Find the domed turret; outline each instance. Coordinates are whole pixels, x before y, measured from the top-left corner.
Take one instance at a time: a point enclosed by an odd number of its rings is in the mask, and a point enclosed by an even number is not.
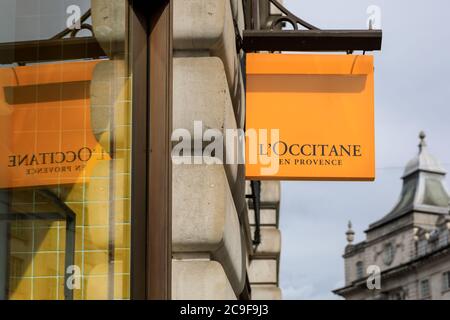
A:
[[[406,166],[402,177],[403,181],[403,185],[400,197],[396,205],[388,214],[378,221],[370,225],[368,231],[374,229],[414,211],[424,212],[434,214],[448,214],[450,197],[448,192],[444,184],[445,171],[438,160],[428,152],[427,145],[425,141],[426,136],[423,131],[419,133],[420,142],[418,155],[411,159]]]
[[[404,172],[403,177],[406,177],[418,171],[423,171],[432,172],[440,174],[445,174],[445,171],[438,160],[428,152],[427,145],[425,141],[426,135],[422,130],[419,135],[420,141],[419,146],[418,144],[419,150],[418,155],[409,161],[405,168]]]

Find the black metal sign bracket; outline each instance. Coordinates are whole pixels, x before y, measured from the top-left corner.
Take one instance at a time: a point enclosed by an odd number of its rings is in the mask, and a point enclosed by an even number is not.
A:
[[[243,33],[243,50],[247,52],[262,51],[330,51],[343,51],[348,52],[359,51],[372,51],[381,50],[382,40],[382,30],[322,30],[296,16],[282,5],[276,0],[244,0],[246,27]],[[287,23],[291,26],[293,30],[282,30]],[[278,9],[279,13],[273,13],[273,8]]]

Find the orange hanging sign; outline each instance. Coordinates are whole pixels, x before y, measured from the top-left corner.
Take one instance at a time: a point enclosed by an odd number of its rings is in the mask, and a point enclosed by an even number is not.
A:
[[[374,119],[374,87],[373,56],[365,55],[257,54],[247,54],[246,123],[246,175],[248,179],[287,180],[375,180]]]

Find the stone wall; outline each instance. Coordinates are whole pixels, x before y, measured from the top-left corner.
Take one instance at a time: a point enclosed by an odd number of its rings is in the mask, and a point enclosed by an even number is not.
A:
[[[245,179],[243,165],[229,164],[209,164],[194,164],[173,165],[173,227],[172,299],[238,299],[246,284],[248,252],[247,236],[245,230],[250,228],[242,223],[242,216],[246,214],[245,195]],[[244,98],[243,77],[240,66],[242,55],[237,53],[235,42],[235,31],[233,19],[235,19],[240,31],[244,29],[242,1],[218,0],[174,0],[173,34],[174,38],[173,85],[173,129],[183,128],[193,132],[194,121],[202,121],[204,129],[211,128],[220,130],[242,128],[244,124]]]
[[[261,231],[261,244],[253,246],[250,257],[249,270],[249,280],[251,284],[252,299],[271,300],[277,300],[281,299],[281,291],[279,287],[279,269],[281,246],[281,233],[279,229],[280,182],[276,181],[261,181],[261,211],[260,215]],[[255,214],[251,207],[252,207],[250,202],[249,214],[249,221],[251,225],[251,235],[254,236],[255,224]],[[250,194],[249,182],[247,188]]]
[[[245,198],[246,191],[244,166],[233,164],[192,164],[177,165],[173,164],[173,262],[172,299],[239,299],[250,278],[252,297],[269,299],[281,297],[278,281],[280,242],[280,233],[278,229],[278,209],[264,209],[263,216],[262,244],[255,249],[252,244],[253,213],[248,208]],[[236,29],[242,35],[244,20],[242,1],[236,0],[174,0],[173,122],[174,129],[183,128],[193,133],[195,121],[202,121],[204,129],[217,129],[222,132],[228,129],[244,128],[245,114],[245,104],[244,75],[241,66],[243,52],[236,49]],[[263,197],[274,206],[279,206],[279,183],[263,184]]]

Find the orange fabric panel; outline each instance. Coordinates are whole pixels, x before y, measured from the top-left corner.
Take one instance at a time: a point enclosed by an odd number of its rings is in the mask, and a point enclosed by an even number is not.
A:
[[[261,54],[247,54],[246,69],[247,75],[262,74],[301,74],[352,75],[365,75],[373,73],[373,56],[367,55],[314,55],[302,54],[301,56],[297,54]]]

